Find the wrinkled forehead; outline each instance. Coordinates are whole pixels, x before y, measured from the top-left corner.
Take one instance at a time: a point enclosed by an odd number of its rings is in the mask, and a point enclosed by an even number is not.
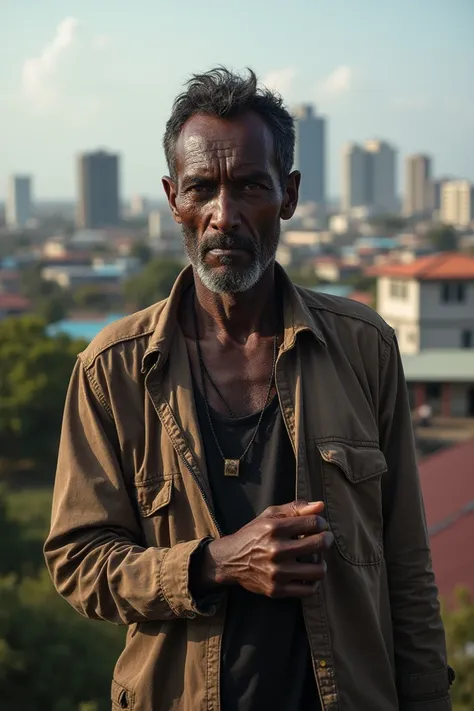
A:
[[[211,170],[225,164],[227,168],[235,169],[245,165],[251,165],[272,173],[276,170],[276,166],[273,136],[269,128],[259,116],[250,112],[235,118],[227,119],[201,114],[193,115],[184,126],[176,145],[176,169],[179,177],[199,167]]]

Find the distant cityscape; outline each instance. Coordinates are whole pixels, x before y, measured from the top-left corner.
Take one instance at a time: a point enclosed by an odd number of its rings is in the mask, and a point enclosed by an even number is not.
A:
[[[409,218],[421,218],[434,217],[445,223],[460,227],[468,227],[474,221],[474,184],[460,177],[434,175],[433,157],[421,154],[406,156],[405,161],[403,199],[398,197],[398,150],[386,140],[368,138],[363,145],[348,142],[341,150],[341,178],[339,206],[332,204],[327,195],[327,176],[326,118],[318,114],[311,104],[303,104],[294,109],[296,135],[295,168],[302,172],[300,203],[314,205],[321,225],[330,215],[338,214],[357,219],[383,214],[402,214]],[[93,229],[117,227],[123,218],[120,188],[120,155],[102,150],[77,156],[77,181],[76,224],[78,228]],[[5,223],[8,228],[24,228],[30,225],[36,216],[33,194],[34,176],[13,175],[9,178],[5,206]],[[148,211],[147,198],[136,196],[131,199],[128,214],[143,215]]]
[[[326,294],[346,297],[372,306],[396,329],[414,409],[428,399],[438,416],[474,417],[474,186],[461,176],[436,176],[433,156],[417,154],[404,157],[404,187],[401,199],[397,191],[399,152],[388,140],[371,138],[361,143],[348,143],[341,148],[341,184],[338,204],[327,198],[327,119],[306,103],[294,109],[296,135],[295,168],[302,172],[300,203],[293,219],[283,225],[277,258],[297,282]],[[0,227],[0,318],[36,311],[38,303],[47,303],[51,327],[90,339],[107,322],[143,304],[147,298],[133,299],[127,285],[157,262],[186,265],[179,226],[175,224],[164,201],[137,194],[124,204],[121,193],[121,158],[119,154],[100,149],[76,156],[77,195],[75,203],[34,204],[33,175],[12,175],[8,184],[4,220]],[[37,267],[46,299],[23,287],[25,269]],[[425,374],[436,366],[436,382],[427,381]],[[149,293],[150,303],[158,293]]]

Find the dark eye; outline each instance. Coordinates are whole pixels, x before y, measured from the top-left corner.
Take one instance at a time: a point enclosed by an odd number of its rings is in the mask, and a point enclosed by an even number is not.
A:
[[[192,185],[188,190],[188,192],[195,193],[199,193],[208,192],[212,189],[209,185],[203,184],[195,184],[197,185]]]
[[[244,184],[244,190],[248,191],[252,191],[264,188],[264,186],[258,183],[252,182],[248,182]]]

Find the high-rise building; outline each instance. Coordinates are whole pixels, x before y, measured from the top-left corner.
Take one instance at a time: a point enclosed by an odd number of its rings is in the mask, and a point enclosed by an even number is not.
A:
[[[396,150],[384,141],[371,140],[365,142],[364,147],[354,143],[346,144],[343,151],[341,208],[346,212],[357,207],[367,207],[378,213],[396,213],[398,209],[396,190]]]
[[[431,180],[431,157],[424,155],[419,154],[406,157],[405,170],[405,186],[403,212],[405,216],[409,217],[416,216],[424,216],[430,213],[434,208],[434,186]]]
[[[468,227],[474,220],[474,185],[466,180],[453,180],[443,183],[441,190],[441,203],[440,216],[442,221],[449,224],[461,227]]]
[[[365,142],[364,147],[367,154],[368,164],[367,168],[368,186],[368,193],[370,197],[370,204],[377,212],[394,213],[398,212],[398,205],[396,185],[397,173],[396,169],[397,155],[397,151],[385,141],[372,139]]]
[[[22,176],[12,175],[9,180],[6,207],[6,222],[9,227],[24,227],[32,217],[32,192],[31,187],[32,179],[28,176]]]
[[[371,197],[369,193],[368,164],[367,152],[360,145],[353,143],[349,143],[344,146],[342,154],[342,185],[341,206],[344,212],[349,212],[352,208],[366,206],[371,203]]]
[[[96,229],[117,226],[120,220],[119,175],[119,155],[98,151],[93,153],[85,153],[78,157],[78,189],[77,226],[84,229]]]
[[[326,122],[324,118],[315,114],[314,108],[310,105],[302,105],[294,111],[296,140],[295,151],[295,168],[301,172],[302,176],[299,197],[300,203],[313,202],[320,206],[324,206],[326,201]]]

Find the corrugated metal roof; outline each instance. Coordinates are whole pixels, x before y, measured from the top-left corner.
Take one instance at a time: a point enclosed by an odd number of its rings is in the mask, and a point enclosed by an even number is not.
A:
[[[443,450],[423,459],[420,463],[419,469],[431,546],[433,565],[440,594],[449,598],[457,586],[466,586],[474,593],[474,547],[466,542],[474,540],[474,438],[464,443]]]
[[[428,349],[414,355],[402,355],[405,377],[408,382],[474,382],[474,349],[447,349]]]

